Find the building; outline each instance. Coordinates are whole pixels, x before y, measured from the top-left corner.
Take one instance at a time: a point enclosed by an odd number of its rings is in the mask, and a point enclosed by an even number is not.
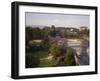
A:
[[[80,30],[79,29],[71,27],[67,27],[66,30],[66,32],[71,33],[76,33]]]
[[[85,30],[89,29],[87,28],[89,27],[83,26],[79,28],[80,31]]]

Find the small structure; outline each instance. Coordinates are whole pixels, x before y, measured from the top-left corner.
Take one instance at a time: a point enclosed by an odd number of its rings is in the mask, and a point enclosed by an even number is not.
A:
[[[87,30],[89,28],[85,26],[81,26],[83,27],[80,27],[79,31],[80,29],[80,31]]]
[[[67,27],[66,30],[66,32],[71,33],[76,33],[80,30],[79,29],[71,27]]]

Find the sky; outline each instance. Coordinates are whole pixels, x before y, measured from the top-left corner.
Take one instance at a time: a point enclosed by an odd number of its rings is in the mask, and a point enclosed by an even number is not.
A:
[[[48,26],[55,25],[57,27],[74,27],[79,28],[77,27],[85,26],[89,28],[89,15],[85,15],[73,14],[59,14],[45,13],[39,13],[29,12],[25,12],[25,25],[28,26],[39,25]]]

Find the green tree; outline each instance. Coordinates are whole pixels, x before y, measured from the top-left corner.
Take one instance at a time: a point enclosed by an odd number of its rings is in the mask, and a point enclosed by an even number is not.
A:
[[[47,37],[45,37],[42,42],[41,44],[42,48],[46,51],[49,51],[50,43],[49,38]]]
[[[85,29],[78,32],[78,34],[79,38],[83,38],[85,35],[85,37],[89,37],[89,29]]]
[[[51,36],[55,36],[56,34],[56,29],[54,25],[51,26],[51,31],[50,32]]]
[[[65,56],[58,61],[57,66],[75,66],[76,65],[75,58],[74,57],[72,48],[70,48],[68,47],[66,51],[66,52]]]
[[[28,45],[28,42],[31,40],[37,39],[41,39],[42,38],[41,29],[39,28],[26,27],[25,32],[26,36],[25,34],[26,38],[25,36],[26,41],[26,45]]]
[[[36,39],[41,39],[42,38],[41,35],[41,29],[39,28],[33,28],[32,31],[32,35],[33,37],[31,38]]]
[[[26,36],[25,34],[26,38],[25,36],[26,44],[27,46],[28,44],[28,43],[31,39],[32,41],[33,36],[32,35],[33,31],[32,33],[32,28],[30,27],[26,27],[25,32]]]
[[[64,62],[66,65],[71,66],[76,65],[75,58],[74,57],[72,48],[67,48],[66,52],[66,56],[65,57]]]
[[[60,56],[61,52],[61,47],[55,43],[54,44],[53,43],[49,49],[50,53],[55,57],[53,58],[58,58],[56,57]]]
[[[42,30],[43,36],[41,36],[45,38],[48,37],[50,34],[50,27],[44,27]]]

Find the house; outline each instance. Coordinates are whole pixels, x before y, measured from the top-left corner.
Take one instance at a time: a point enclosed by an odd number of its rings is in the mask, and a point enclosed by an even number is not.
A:
[[[89,29],[87,28],[89,27],[83,26],[82,27],[81,26],[79,30],[81,30],[79,31],[85,30]]]
[[[76,33],[80,30],[79,29],[71,27],[67,27],[66,30],[66,32],[71,33]]]

